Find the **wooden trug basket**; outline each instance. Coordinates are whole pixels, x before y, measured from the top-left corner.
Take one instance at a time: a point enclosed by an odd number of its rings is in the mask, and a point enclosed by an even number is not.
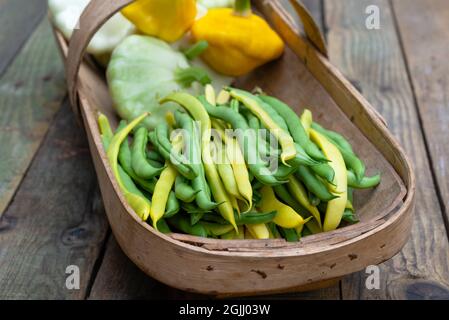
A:
[[[140,220],[123,198],[115,180],[102,146],[96,119],[99,111],[107,115],[116,126],[117,120],[103,72],[84,58],[85,49],[93,35],[108,18],[134,0],[92,0],[80,19],[80,29],[75,31],[69,46],[60,33],[55,30],[55,35],[66,63],[66,74],[70,98],[75,112],[86,130],[108,219],[117,242],[129,258],[148,275],[168,285],[187,291],[220,296],[238,296],[310,290],[332,284],[342,276],[364,269],[368,265],[378,264],[392,257],[403,247],[410,233],[414,206],[415,178],[409,161],[401,148],[388,130],[386,124],[359,92],[329,63],[323,37],[309,13],[299,1],[290,0],[304,25],[305,36],[295,27],[292,18],[276,0],[254,1],[258,8],[289,46],[281,59],[260,68],[251,74],[237,80],[236,86],[248,89],[258,86],[285,101],[299,112],[305,105],[312,110],[317,121],[345,135],[354,146],[355,150],[372,170],[369,174],[382,173],[382,183],[373,190],[356,192],[354,204],[362,222],[335,231],[309,236],[296,243],[288,243],[283,240],[223,240],[207,239],[178,234],[164,235]]]

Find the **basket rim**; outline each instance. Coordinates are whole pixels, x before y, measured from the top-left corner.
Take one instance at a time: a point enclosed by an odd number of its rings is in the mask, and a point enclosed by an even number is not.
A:
[[[179,234],[166,235],[155,230],[148,224],[142,221],[126,202],[116,182],[103,148],[99,148],[101,143],[96,123],[89,123],[95,118],[84,113],[90,109],[93,113],[93,108],[86,108],[82,107],[81,111],[82,117],[91,127],[95,127],[97,131],[92,135],[101,158],[104,168],[116,194],[127,212],[139,226],[164,240],[183,249],[196,251],[214,256],[232,256],[256,258],[303,256],[308,256],[318,253],[330,252],[335,249],[347,246],[355,242],[362,241],[392,225],[404,215],[413,205],[416,186],[415,175],[410,162],[401,146],[384,125],[375,124],[399,155],[405,167],[407,177],[405,179],[398,174],[405,188],[402,198],[403,202],[389,212],[383,217],[349,226],[329,232],[310,236],[305,239],[312,239],[319,238],[315,241],[306,241],[302,239],[297,243],[292,244],[278,239],[260,240],[231,240],[213,239],[190,236],[183,236],[184,240],[180,240]],[[213,244],[237,243],[242,244],[264,243],[268,244],[266,248],[256,247],[258,250],[229,251],[225,249],[208,249],[206,245]],[[353,87],[336,68],[331,65],[327,58],[312,46],[308,49],[314,50],[317,56],[335,76],[343,81],[346,86]],[[52,25],[62,55],[67,58],[68,45],[61,33]],[[362,95],[358,94],[356,99],[363,99],[363,107],[374,123],[376,115],[372,110],[374,110]],[[335,243],[327,241],[335,236],[350,231],[356,234]],[[83,81],[79,78],[79,85],[77,91],[79,98],[79,104],[83,106],[88,103],[81,90]],[[276,247],[276,250],[269,250],[269,244],[282,244]],[[322,240],[319,239],[321,235],[325,235]],[[264,256],[259,255],[264,251]],[[84,60],[83,65],[87,63]]]

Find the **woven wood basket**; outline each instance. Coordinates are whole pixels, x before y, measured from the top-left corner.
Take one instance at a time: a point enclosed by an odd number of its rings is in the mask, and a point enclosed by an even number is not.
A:
[[[283,240],[223,240],[207,239],[178,234],[163,235],[141,221],[125,201],[117,185],[103,149],[96,120],[98,111],[104,112],[116,126],[118,119],[113,109],[103,71],[96,67],[83,52],[93,35],[108,18],[134,0],[92,0],[80,19],[81,28],[75,31],[69,45],[55,29],[55,35],[65,61],[68,89],[74,112],[86,130],[108,219],[116,240],[129,258],[148,275],[166,284],[183,290],[219,296],[238,296],[310,290],[332,284],[342,276],[364,269],[368,265],[378,264],[394,256],[406,242],[411,229],[415,190],[415,178],[409,161],[401,148],[388,130],[385,122],[358,91],[329,62],[324,41],[316,24],[302,4],[295,0],[291,1],[304,27],[304,35],[294,26],[293,19],[276,0],[254,1],[258,10],[284,39],[288,46],[282,58],[259,69],[249,75],[237,80],[236,86],[247,89],[257,86],[285,101],[299,112],[305,105],[312,110],[318,122],[345,135],[355,147],[356,151],[373,171],[382,173],[382,182],[376,189],[356,192],[354,204],[362,222],[335,231],[306,237],[298,243],[288,243]]]

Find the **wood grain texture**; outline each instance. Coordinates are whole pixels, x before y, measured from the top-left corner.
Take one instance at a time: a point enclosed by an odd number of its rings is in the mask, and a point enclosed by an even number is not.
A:
[[[393,6],[413,87],[428,149],[438,188],[440,192],[440,202],[444,208],[447,220],[449,218],[449,125],[449,64],[448,60],[449,52],[449,3],[444,0],[432,0],[428,1],[412,0],[394,0]]]
[[[380,274],[381,284],[380,290],[366,290],[365,285],[366,274],[362,271],[342,281],[342,294],[344,299],[383,299],[429,298],[434,287],[442,297],[449,297],[449,247],[441,213],[428,162],[422,133],[419,129],[420,125],[414,104],[412,89],[408,80],[406,67],[396,32],[389,2],[385,0],[351,0],[341,1],[325,0],[325,14],[328,31],[328,43],[331,60],[358,88],[363,94],[386,119],[392,132],[399,138],[408,153],[414,161],[418,183],[417,188],[417,202],[412,235],[404,249],[393,259],[382,265]],[[381,8],[381,30],[368,30],[365,26],[365,7],[374,4]]]
[[[0,259],[1,263],[0,274],[0,299],[81,299],[85,297],[94,265],[105,238],[107,227],[102,204],[99,198],[96,178],[89,153],[85,136],[76,124],[67,103],[57,116],[44,142],[28,172],[14,200],[0,220]],[[80,271],[80,290],[68,290],[65,285],[67,276],[66,267],[70,265],[77,265]]]
[[[24,43],[45,15],[47,6],[47,0],[0,0],[0,19],[1,23],[0,34],[0,76],[10,63],[15,57]]]
[[[192,293],[188,293],[171,288],[153,279],[140,270],[137,266],[128,259],[119,246],[112,235],[108,242],[104,257],[91,291],[88,298],[94,300],[135,300],[170,299],[204,299],[206,296],[197,295]]]
[[[0,104],[2,112],[0,118],[0,143],[2,147],[0,155],[0,216],[7,206],[48,130],[49,126],[65,95],[64,77],[63,66],[54,41],[49,23],[45,19],[39,26],[23,49],[0,80]]]

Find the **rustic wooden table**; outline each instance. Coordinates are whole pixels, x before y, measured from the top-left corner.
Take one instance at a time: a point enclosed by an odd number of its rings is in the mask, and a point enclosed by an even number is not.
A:
[[[169,288],[146,276],[125,257],[112,236],[104,212],[84,132],[76,124],[67,101],[62,64],[46,16],[46,0],[0,0],[0,168],[0,299],[113,299],[192,298],[199,297]],[[318,291],[280,296],[275,298],[312,299],[408,299],[449,298],[449,210],[449,130],[449,2],[445,0],[310,0],[305,2],[321,25],[327,39],[331,60],[366,97],[383,116],[414,162],[418,183],[416,212],[412,235],[403,250],[392,259],[380,266],[380,289],[368,290],[365,285],[367,274],[363,271],[346,277],[336,286]],[[70,265],[80,266],[80,290],[66,289],[66,268]],[[376,5],[380,10],[380,30],[371,30],[366,27],[366,7]]]

